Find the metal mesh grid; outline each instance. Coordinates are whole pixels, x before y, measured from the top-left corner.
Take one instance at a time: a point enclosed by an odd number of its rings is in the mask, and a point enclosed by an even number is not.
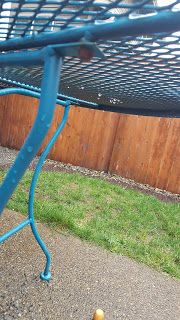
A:
[[[99,104],[99,108],[103,108],[103,105],[108,105],[114,110],[118,107],[137,109],[137,108],[153,110],[180,110],[179,76],[180,68],[180,32],[173,32],[175,33],[151,34],[136,37],[122,37],[117,41],[99,41],[98,45],[105,55],[105,59],[93,58],[90,63],[81,62],[76,58],[66,58],[63,66],[60,92],[63,94]],[[119,1],[113,0],[61,1],[49,0],[45,1],[35,0],[25,0],[17,1],[15,0],[10,2],[6,1],[1,1],[0,36],[1,41],[15,37],[21,37],[43,32],[51,32],[60,30],[66,28],[71,28],[78,27],[92,23],[98,24],[118,20],[123,16],[127,16],[131,19],[141,19],[141,17],[153,15],[160,11],[176,11],[180,10],[180,1],[166,0],[158,0],[154,1],[144,0],[134,0]],[[4,67],[0,69],[0,75],[1,79],[7,79],[38,87],[40,86],[42,72],[41,67],[33,67],[29,68],[19,67]]]
[[[77,0],[13,0],[9,1],[5,0],[0,0],[0,7],[1,11],[0,18],[0,28],[1,40],[5,40],[14,37],[21,37],[28,35],[36,34],[42,32],[51,32],[73,27],[78,27],[92,23],[111,22],[124,16],[129,16],[133,18],[145,15],[155,14],[156,12],[169,9],[170,10],[177,10],[179,1],[177,0],[156,0],[152,1],[146,0]]]

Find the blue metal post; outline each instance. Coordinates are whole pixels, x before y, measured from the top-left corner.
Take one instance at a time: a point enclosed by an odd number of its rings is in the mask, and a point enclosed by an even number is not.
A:
[[[47,48],[45,57],[44,58],[44,72],[41,85],[41,95],[38,113],[34,124],[32,129],[18,155],[14,163],[7,174],[4,181],[0,187],[0,212],[1,214],[8,201],[26,170],[39,149],[48,131],[52,121],[55,108],[60,75],[60,70],[62,59],[57,55],[53,49]]]
[[[63,129],[67,121],[69,110],[69,106],[70,102],[67,102],[64,112],[63,118],[58,128],[57,129],[49,142],[41,155],[37,165],[33,176],[29,194],[28,210],[29,214],[30,225],[33,233],[37,241],[44,253],[46,257],[46,264],[44,272],[41,273],[40,276],[42,280],[50,280],[51,276],[49,269],[50,268],[51,256],[45,244],[42,240],[37,230],[34,218],[34,203],[35,189],[40,172],[44,162],[49,152],[59,135]]]

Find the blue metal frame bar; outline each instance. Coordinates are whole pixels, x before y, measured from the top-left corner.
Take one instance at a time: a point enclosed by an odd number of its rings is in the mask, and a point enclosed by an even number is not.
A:
[[[61,105],[65,104],[65,100],[66,100],[70,100],[73,105],[85,108],[89,108],[97,110],[102,110],[108,112],[118,112],[124,114],[138,115],[145,116],[163,117],[174,118],[180,118],[180,111],[179,109],[175,110],[175,109],[158,110],[156,109],[153,113],[153,108],[146,109],[138,108],[129,108],[121,106],[122,107],[114,106],[116,107],[106,105],[98,104],[79,99],[65,95],[61,94],[58,94],[59,99],[57,99],[56,103]],[[10,80],[2,79],[2,81],[8,84],[21,86],[20,87],[22,88],[11,88],[1,89],[0,92],[0,97],[2,91],[9,89],[17,90],[23,88],[27,88],[28,93],[29,92],[33,92],[33,96],[38,98],[39,97],[35,94],[39,93],[40,96],[41,89],[36,87],[31,86],[15,82]],[[16,93],[24,94],[20,91]]]
[[[7,88],[3,89],[0,89],[0,96],[14,94],[18,94],[26,96],[28,96],[40,99],[41,94],[39,93],[41,92],[37,92],[32,90],[20,88]],[[56,99],[56,104],[63,106],[66,106],[66,102],[64,100]]]
[[[118,40],[122,37],[127,36],[137,36],[145,34],[157,33],[166,32],[174,32],[179,30],[180,26],[180,12],[166,11],[163,12],[157,12],[157,14],[152,16],[148,16],[140,19],[130,19],[127,17],[123,17],[111,23],[107,23],[96,25],[92,24],[84,27],[76,28],[68,28],[64,30],[56,32],[51,33],[46,33],[37,35],[33,35],[33,37],[28,36],[20,38],[15,38],[0,42],[0,50],[3,51],[15,50],[32,48],[43,47],[49,45],[80,41],[85,35],[88,40],[92,41],[103,40]]]
[[[3,95],[4,90],[6,90],[13,89],[12,94],[13,94],[14,93],[25,95],[29,95],[31,94],[30,92],[32,92],[32,95],[31,96],[36,98],[40,97],[41,89],[37,87],[35,87],[14,81],[2,78],[1,81],[8,84],[15,85],[19,86],[21,88],[10,88],[0,89],[0,96]],[[57,95],[58,99],[56,101],[57,104],[64,105],[66,104],[66,100],[72,101],[71,102],[71,104],[75,104],[74,105],[86,107],[94,109],[98,109],[98,106],[100,106],[96,103],[90,102],[72,97],[58,93]],[[11,93],[12,92],[8,93],[8,90],[6,94],[11,94]],[[21,90],[24,89],[25,89],[25,91]],[[26,90],[27,90],[27,94],[26,94]],[[17,90],[17,92],[14,91]],[[63,99],[65,100],[60,100]],[[1,93],[2,91],[2,95]],[[37,97],[36,95],[37,93]]]
[[[30,224],[30,220],[28,219],[25,220],[15,227],[9,231],[7,232],[2,236],[0,236],[0,243],[2,243],[10,237],[19,231],[26,226]]]
[[[38,65],[43,63],[44,61],[44,53],[48,51],[46,49],[42,49],[40,50],[18,52],[2,53],[0,55],[0,65],[2,66],[6,66],[6,65],[10,66],[15,65],[21,65],[25,66],[32,65]]]

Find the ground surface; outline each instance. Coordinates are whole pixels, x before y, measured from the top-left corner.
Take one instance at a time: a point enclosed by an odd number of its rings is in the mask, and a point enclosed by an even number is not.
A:
[[[170,274],[180,279],[180,249],[179,245],[180,233],[180,204],[163,202],[151,196],[146,195],[141,192],[110,183],[103,180],[84,176],[78,173],[58,172],[47,172],[43,171],[39,177],[35,192],[35,199],[34,210],[36,219],[44,223],[48,223],[57,228],[68,230],[70,233],[80,237],[103,247],[114,253],[118,253],[144,263],[149,266]],[[18,187],[8,203],[7,208],[23,214],[27,215],[28,194],[33,172],[27,171]],[[0,169],[0,182],[5,172]]]
[[[104,309],[106,316],[106,320],[179,320],[179,313],[178,309],[180,298],[180,290],[179,281],[152,270],[125,257],[119,256],[83,242],[75,237],[59,234],[43,225],[37,224],[42,236],[52,253],[53,257],[52,269],[53,277],[52,281],[48,284],[39,280],[38,274],[42,267],[44,259],[38,246],[34,240],[29,227],[27,227],[2,245],[1,256],[1,278],[0,285],[1,299],[0,320],[22,319],[25,320],[47,320],[51,319],[56,320],[65,320],[69,319],[78,320],[90,320],[94,310],[98,308]],[[6,211],[3,216],[3,231],[7,230],[18,223],[23,218],[21,215],[11,211]]]

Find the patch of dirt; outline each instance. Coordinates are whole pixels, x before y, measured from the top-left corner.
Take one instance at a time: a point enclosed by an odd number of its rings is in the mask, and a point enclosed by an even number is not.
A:
[[[78,223],[79,226],[82,227],[84,226],[93,219],[94,215],[95,214],[91,211],[87,212],[86,211],[84,218],[79,220]]]

